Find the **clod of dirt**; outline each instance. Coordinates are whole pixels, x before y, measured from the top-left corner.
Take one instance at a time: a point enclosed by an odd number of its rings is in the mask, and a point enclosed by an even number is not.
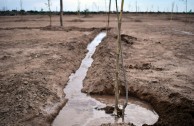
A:
[[[134,42],[135,41],[138,39],[135,37],[124,34],[121,34],[121,41],[127,44],[128,44],[132,45]],[[114,38],[117,39],[117,35],[114,35]]]
[[[97,107],[94,109],[99,110],[104,110],[106,114],[111,114],[115,116],[114,113],[114,107],[112,106],[107,106],[103,108],[97,108]],[[122,109],[118,109],[117,112],[117,117],[121,117],[122,115]]]
[[[153,70],[160,71],[165,70],[163,68],[159,68],[154,66],[150,63],[139,63],[141,64],[130,65],[126,65],[125,68],[132,69],[144,70],[148,70],[152,69]]]
[[[10,56],[4,56],[0,58],[0,60],[6,60],[12,57]]]
[[[139,19],[135,19],[134,22],[141,22],[143,21]]]
[[[114,123],[116,124],[106,123],[108,124],[103,124],[100,126],[135,126],[133,124],[129,123]]]
[[[84,22],[84,20],[78,19],[73,19],[75,20],[71,20],[68,22]]]

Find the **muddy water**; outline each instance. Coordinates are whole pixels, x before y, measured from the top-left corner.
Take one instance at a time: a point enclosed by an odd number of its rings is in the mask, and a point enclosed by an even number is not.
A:
[[[106,103],[103,103],[103,100],[108,101],[109,98],[105,98],[101,99],[97,98],[96,99],[86,95],[87,94],[81,93],[83,82],[83,81],[87,73],[88,69],[91,65],[93,61],[92,56],[94,53],[96,49],[96,47],[102,40],[106,35],[106,33],[101,33],[87,46],[88,52],[85,58],[83,59],[80,67],[76,72],[76,73],[71,75],[69,78],[68,84],[64,90],[66,94],[66,96],[69,100],[65,106],[62,109],[59,114],[55,119],[53,122],[52,126],[98,126],[103,123],[107,123],[122,122],[122,120],[120,119],[116,119],[112,116],[107,114],[106,115],[104,111],[99,111],[94,108],[98,107],[100,108],[106,106]],[[125,122],[130,122],[134,124],[139,126],[143,124],[154,124],[158,119],[158,115],[152,110],[147,107],[143,107],[145,103],[136,104],[132,103],[129,102],[129,104],[126,109]],[[95,100],[98,99],[100,100]]]
[[[181,34],[188,35],[194,35],[193,33],[185,31],[175,30],[173,31],[177,32]]]

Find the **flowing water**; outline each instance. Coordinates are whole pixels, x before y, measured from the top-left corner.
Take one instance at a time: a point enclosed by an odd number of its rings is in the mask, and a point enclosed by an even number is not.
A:
[[[104,114],[106,113],[104,111],[100,111],[95,109],[97,107],[102,108],[106,106],[106,104],[102,102],[103,100],[104,99],[106,101],[110,98],[105,98],[101,99],[102,100],[95,100],[100,98],[91,98],[93,97],[86,95],[88,94],[81,93],[81,90],[83,86],[83,81],[86,76],[88,69],[91,65],[93,61],[92,56],[96,50],[96,46],[98,46],[102,40],[106,35],[106,33],[102,32],[88,45],[87,50],[88,48],[88,53],[87,53],[85,58],[83,59],[79,69],[73,74],[69,77],[69,80],[67,85],[64,91],[66,95],[66,99],[67,97],[69,99],[67,103],[62,109],[59,113],[59,114],[55,119],[52,124],[52,126],[98,126],[103,123],[107,123],[122,122],[122,120],[120,119],[116,119],[112,116],[108,114]],[[155,123],[158,119],[158,115],[152,109],[148,109],[148,107],[144,107],[143,102],[139,104],[135,104],[129,102],[129,104],[126,109],[125,122],[129,123],[130,122],[138,126],[145,124],[149,124],[150,125]]]

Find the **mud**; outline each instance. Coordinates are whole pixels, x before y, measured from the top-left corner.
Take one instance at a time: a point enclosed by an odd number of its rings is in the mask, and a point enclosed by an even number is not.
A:
[[[172,59],[180,60],[176,65],[174,64],[174,68],[171,67],[171,63],[167,63],[170,59],[166,59],[165,62],[162,62],[162,55],[156,52],[152,54],[153,49],[157,43],[149,45],[150,43],[141,40],[135,39],[129,39],[127,43],[134,43],[126,45],[126,41],[122,41],[123,48],[124,52],[124,57],[125,67],[127,74],[127,82],[129,87],[128,91],[130,96],[134,96],[146,101],[150,103],[159,115],[159,121],[154,125],[193,125],[194,100],[193,93],[194,89],[193,84],[193,80],[192,76],[194,73],[193,69],[188,69],[189,71],[183,73],[180,69],[180,61],[183,61],[182,58],[170,56]],[[117,38],[113,37],[115,31],[112,30],[108,36],[101,44],[97,49],[93,57],[95,61],[89,70],[86,78],[84,82],[84,86],[82,91],[91,94],[112,95],[114,94],[115,72],[115,67],[116,51],[113,49],[116,49],[116,39]],[[194,45],[189,42],[185,41],[183,45],[189,44],[190,46],[187,51],[183,53],[184,47],[182,44],[179,50],[173,50],[174,52],[181,51],[182,57],[190,57],[189,61],[183,65],[189,66],[189,63],[194,63],[193,60]],[[125,94],[123,89],[124,85],[121,80],[120,90],[121,92],[121,96]],[[166,47],[165,51],[167,51],[175,45],[171,45],[170,47]],[[176,89],[178,85],[182,88],[182,91]],[[177,77],[177,73],[181,74],[182,78]],[[144,42],[146,44],[139,45]],[[95,79],[93,76],[90,75],[95,75]],[[162,46],[166,46],[163,43]],[[145,49],[142,45],[145,45]],[[160,61],[156,60],[160,59]],[[156,62],[160,62],[159,64]],[[176,70],[180,70],[179,72]],[[150,52],[146,51],[149,50]],[[144,57],[144,59],[141,58]]]
[[[91,65],[93,61],[92,56],[95,52],[96,47],[102,40],[106,35],[107,34],[102,32],[87,46],[88,52],[82,62],[78,70],[77,69],[75,73],[72,73],[70,77],[66,87],[65,87],[64,91],[66,94],[66,98],[68,98],[69,99],[67,103],[61,110],[55,119],[52,124],[54,126],[75,125],[91,126],[98,126],[103,123],[108,122],[118,122],[116,123],[122,122],[121,116],[122,116],[122,108],[120,105],[120,108],[117,114],[119,114],[115,117],[113,113],[114,107],[107,104],[114,105],[114,97],[99,97],[95,96],[91,97],[88,95],[81,93],[81,90],[83,86],[83,80],[85,79],[88,69]],[[135,101],[141,103],[141,105],[133,103],[134,104],[131,103],[132,99],[129,99],[128,105],[125,110],[124,118],[125,122],[130,122],[138,126],[140,126],[144,124],[153,124],[158,121],[158,116],[152,108],[146,107],[142,107],[145,106],[149,106],[149,105],[145,103],[138,100]],[[124,103],[124,99],[122,97],[122,101],[121,99],[118,101]],[[105,103],[101,101],[103,101],[108,101]]]
[[[103,124],[100,126],[135,126],[133,124],[127,123],[129,124],[124,123],[120,123],[116,124],[106,123],[108,124]]]

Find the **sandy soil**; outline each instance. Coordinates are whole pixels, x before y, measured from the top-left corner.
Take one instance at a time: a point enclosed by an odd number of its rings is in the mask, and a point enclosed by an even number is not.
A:
[[[69,28],[68,31],[61,29],[57,27],[51,28],[45,27],[43,30],[38,28],[33,29],[29,27],[26,29],[21,28],[23,27],[9,29],[12,22],[7,22],[6,25],[8,30],[2,29],[0,31],[0,100],[0,125],[46,125],[50,125],[51,122],[56,115],[60,107],[62,107],[67,100],[64,97],[63,89],[66,84],[68,80],[69,75],[75,71],[79,66],[82,60],[85,56],[87,44],[99,33],[99,30],[91,29],[86,30],[82,31]],[[29,22],[25,22],[25,24]]]
[[[95,36],[99,31],[95,29],[105,27],[106,16],[100,15],[98,16],[91,16],[87,18],[79,18],[76,16],[64,16],[64,22],[65,28],[55,27],[51,28],[45,27],[50,24],[48,16],[24,16],[24,21],[20,21],[20,17],[0,17],[0,125],[49,125],[58,111],[60,107],[64,105],[66,101],[63,89],[67,82],[69,75],[77,69],[85,55],[87,45]],[[122,38],[124,49],[124,60],[130,94],[150,103],[160,116],[158,125],[192,125],[194,109],[194,71],[193,67],[194,61],[194,30],[193,17],[189,18],[191,23],[186,23],[176,15],[176,20],[169,22],[169,15],[124,15],[122,30],[123,37]],[[84,87],[82,91],[94,94],[112,95],[115,78],[115,66],[116,28],[116,15],[111,15],[111,25],[113,28],[109,33],[108,37],[98,47],[94,57],[94,62],[88,72],[87,77],[84,82]],[[59,26],[59,17],[53,16],[53,26]],[[121,85],[121,93],[124,94],[123,89]]]

